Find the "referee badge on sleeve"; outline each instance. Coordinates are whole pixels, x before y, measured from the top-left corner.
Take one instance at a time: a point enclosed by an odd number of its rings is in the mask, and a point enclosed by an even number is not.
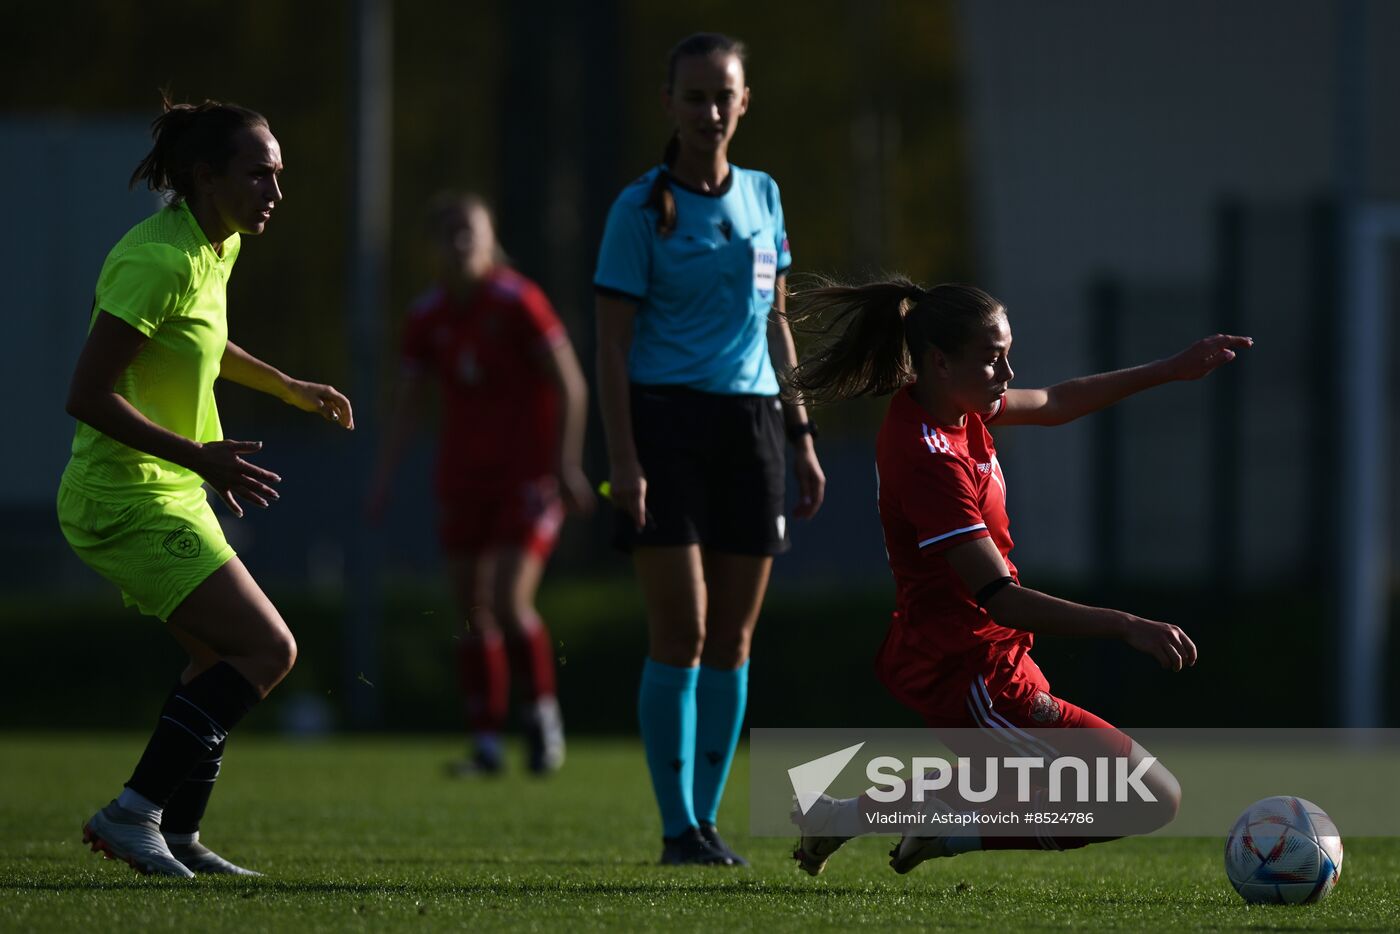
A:
[[[753,264],[754,288],[765,297],[773,293],[775,286],[777,267],[778,255],[776,250],[769,248],[760,248],[756,247],[753,251]]]

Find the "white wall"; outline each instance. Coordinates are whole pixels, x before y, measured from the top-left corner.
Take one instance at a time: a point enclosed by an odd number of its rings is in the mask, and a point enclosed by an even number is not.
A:
[[[1092,275],[1110,271],[1134,283],[1208,294],[1214,269],[1214,209],[1222,195],[1269,203],[1298,203],[1332,189],[1335,178],[1338,4],[1307,0],[961,0],[958,14],[979,257],[985,286],[1008,304],[1016,340],[1013,358],[1021,385],[1043,384],[1085,371],[1092,343],[1084,292]],[[1091,560],[1089,432],[1079,424],[1051,431],[1024,429],[1001,434],[1020,564],[1040,569],[1082,574]],[[1400,131],[1396,127],[1400,64],[1391,53],[1400,38],[1400,5],[1376,0],[1367,4],[1366,193],[1380,198],[1400,195]],[[1277,316],[1255,301],[1247,320],[1260,339],[1256,369],[1245,389],[1257,400],[1270,399],[1299,374],[1296,347],[1265,361],[1269,346],[1296,341],[1296,314]],[[1250,411],[1252,468],[1269,483],[1295,493],[1300,470],[1278,461],[1290,456],[1283,425],[1261,424]],[[1164,482],[1196,468],[1167,445],[1154,465]],[[1208,308],[1182,309],[1182,329],[1212,326]],[[1295,545],[1253,569],[1265,577],[1297,556]],[[1273,503],[1254,486],[1249,510],[1266,515]],[[1197,397],[1178,395],[1184,410],[1200,404]],[[1201,508],[1180,490],[1182,508]],[[1279,546],[1277,532],[1255,543]],[[1148,483],[1170,499],[1172,486]],[[1287,267],[1279,275],[1298,278],[1300,270]]]

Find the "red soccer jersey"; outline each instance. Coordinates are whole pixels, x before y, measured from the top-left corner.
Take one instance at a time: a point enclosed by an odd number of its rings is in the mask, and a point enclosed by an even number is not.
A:
[[[492,271],[465,300],[458,300],[442,289],[433,289],[413,307],[404,333],[403,352],[406,364],[436,376],[441,388],[441,417],[436,485],[441,496],[475,495],[549,475],[557,469],[559,393],[541,365],[545,356],[568,337],[542,289],[508,267]]]
[[[949,548],[982,537],[992,537],[1014,579],[1018,574],[1009,556],[1013,546],[1006,509],[1006,487],[992,439],[981,416],[970,412],[963,427],[937,426],[905,388],[894,394],[877,441],[878,503],[888,557],[896,584],[896,613],[877,660],[878,677],[899,700],[921,712],[960,715],[972,677],[982,675],[993,698],[1012,681],[1032,673],[1044,680],[1033,665],[1017,670],[1033,642],[1031,633],[1002,626],[980,607],[942,554]]]

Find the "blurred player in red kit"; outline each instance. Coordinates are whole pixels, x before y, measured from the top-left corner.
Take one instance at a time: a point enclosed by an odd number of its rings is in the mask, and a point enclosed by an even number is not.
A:
[[[436,474],[440,539],[455,600],[465,625],[457,648],[460,683],[475,749],[455,771],[497,773],[504,767],[500,735],[506,720],[512,676],[529,700],[524,713],[531,771],[545,774],[563,764],[564,744],[550,634],[535,608],[535,594],[566,511],[587,514],[595,502],[580,465],[587,404],[586,383],[566,331],[540,287],[508,266],[487,204],[475,194],[447,192],[433,198],[426,217],[437,263],[437,285],[415,303],[403,333],[403,372],[392,419],[386,430],[369,512],[377,518],[388,503],[392,477],[433,384],[441,395]]]

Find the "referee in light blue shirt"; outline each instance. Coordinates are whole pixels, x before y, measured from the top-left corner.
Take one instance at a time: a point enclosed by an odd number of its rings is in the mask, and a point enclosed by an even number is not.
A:
[[[787,548],[784,441],[792,442],[800,497],[794,518],[810,518],[821,505],[825,482],[813,445],[815,432],[801,404],[780,404],[777,375],[796,363],[793,342],[782,312],[785,275],[791,261],[778,187],[768,175],[729,164],[728,145],[749,103],[743,44],[723,35],[696,34],[676,45],[669,58],[664,100],[676,126],[662,163],[623,190],[609,213],[596,271],[599,393],[608,443],[611,494],[618,516],[616,543],[632,554],[648,617],[649,649],[639,693],[639,720],[663,828],[662,863],[746,865],[715,830],[718,810],[746,704],[749,647],[774,556]]]
[[[659,165],[628,186],[611,208],[594,283],[599,293],[632,302],[636,308],[628,366],[630,381],[643,386],[687,387],[710,394],[777,396],[779,391],[766,338],[777,285],[792,264],[777,185],[768,174],[731,165],[724,181],[713,192],[693,188]],[[669,235],[661,235],[647,201],[663,172],[675,204],[676,227]]]

